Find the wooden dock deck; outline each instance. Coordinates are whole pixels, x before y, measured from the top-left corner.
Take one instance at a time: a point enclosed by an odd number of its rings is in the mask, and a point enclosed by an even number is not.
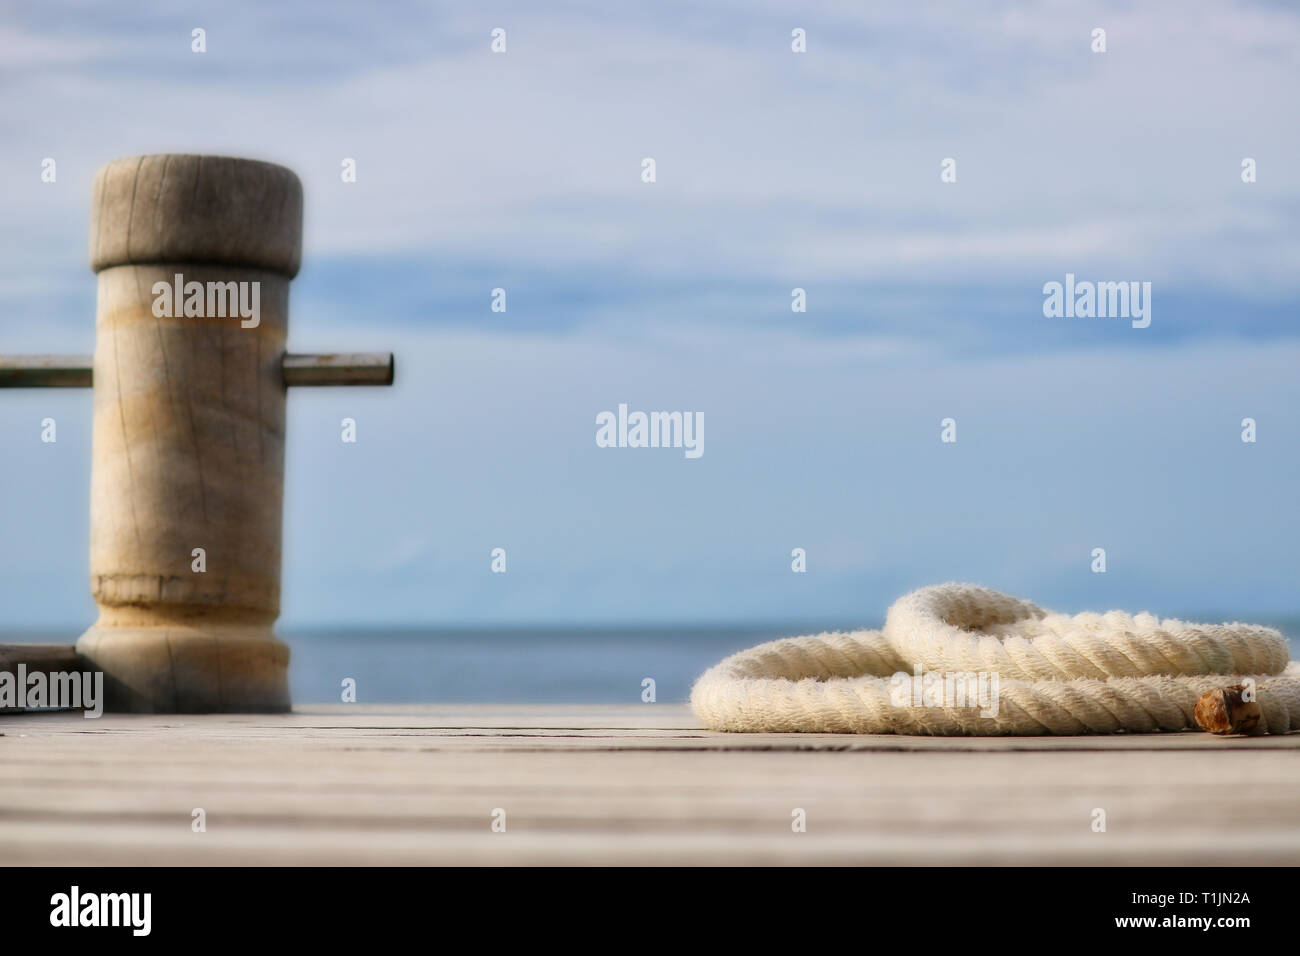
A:
[[[727,735],[703,731],[683,705],[634,706],[413,706],[307,705],[287,715],[105,716],[91,721],[71,712],[0,717],[0,864],[42,865],[419,864],[1300,864],[1300,734],[1230,740],[1199,733],[1072,738],[926,738],[820,735]],[[796,807],[806,812],[806,832],[791,831]],[[1094,809],[1106,811],[1106,832],[1093,832]],[[192,811],[205,812],[206,832],[192,831]],[[505,833],[492,830],[496,810],[505,810]]]

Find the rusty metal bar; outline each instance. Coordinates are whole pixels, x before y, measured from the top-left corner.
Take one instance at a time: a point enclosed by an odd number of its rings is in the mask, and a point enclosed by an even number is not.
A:
[[[392,385],[394,378],[394,358],[392,353],[327,353],[323,354],[285,354],[282,366],[286,386]],[[93,385],[93,356],[26,355],[22,356],[0,356],[0,388],[87,388]]]
[[[93,357],[88,355],[35,355],[13,356],[0,355],[0,388],[87,388],[92,386]]]
[[[324,354],[285,354],[282,364],[285,385],[295,387],[308,386],[374,385],[383,386],[391,385],[394,380],[394,357],[392,353],[328,353]]]

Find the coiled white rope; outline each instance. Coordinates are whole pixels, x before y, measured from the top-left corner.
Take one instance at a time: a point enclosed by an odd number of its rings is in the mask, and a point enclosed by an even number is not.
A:
[[[691,707],[706,727],[721,731],[877,733],[948,735],[1019,735],[1173,731],[1194,727],[1193,709],[1203,693],[1239,683],[1252,687],[1264,716],[1259,729],[1274,734],[1300,729],[1300,665],[1290,661],[1287,640],[1275,629],[1240,623],[1208,625],[1124,613],[1053,615],[1026,601],[973,585],[950,584],[925,588],[904,596],[890,608],[883,631],[839,632],[771,641],[728,657],[699,677],[691,693]]]

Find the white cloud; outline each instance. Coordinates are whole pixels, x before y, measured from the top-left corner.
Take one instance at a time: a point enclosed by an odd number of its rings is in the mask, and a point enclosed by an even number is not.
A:
[[[487,21],[475,11],[409,12],[401,43],[373,30],[373,14],[364,7],[324,7],[321,16],[373,45],[344,57],[336,44],[261,11],[214,15],[212,52],[201,57],[175,52],[160,25],[137,37],[127,21],[60,34],[38,19],[4,34],[10,47],[34,50],[10,76],[0,122],[23,129],[34,153],[64,160],[58,190],[34,188],[37,156],[13,151],[0,164],[0,188],[9,213],[39,234],[84,229],[90,170],[111,156],[168,149],[257,155],[292,165],[308,186],[308,254],[422,253],[565,267],[630,258],[648,275],[762,275],[781,268],[832,281],[942,266],[956,278],[1126,257],[1139,258],[1147,272],[1295,292],[1294,252],[1300,184],[1283,173],[1300,142],[1289,104],[1300,70],[1284,51],[1300,43],[1300,20],[1278,8],[1185,3],[1091,11],[1109,29],[1110,53],[1087,53],[1088,21],[1064,6],[1020,7],[996,15],[958,5],[824,5],[788,15],[779,7],[723,6],[709,18],[671,10],[619,20],[593,6],[541,11],[523,5],[493,12],[512,32],[508,55],[487,52]],[[1260,158],[1261,182],[1247,188],[1237,180],[1238,161],[1246,153]],[[810,53],[790,54],[787,21],[810,30]],[[342,186],[337,166],[344,155],[359,160],[360,183]],[[958,184],[940,185],[937,164],[946,155],[958,159]],[[649,154],[659,162],[659,183],[639,183],[639,160]],[[24,244],[10,238],[5,251],[26,271]],[[288,44],[287,68],[272,54]]]

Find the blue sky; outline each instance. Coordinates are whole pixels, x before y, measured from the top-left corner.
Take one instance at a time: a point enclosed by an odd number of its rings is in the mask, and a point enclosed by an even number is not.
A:
[[[1293,99],[1300,84],[1300,16],[1283,5],[1254,3],[1010,4],[991,10],[960,4],[521,4],[269,5],[241,3],[0,6],[0,352],[91,352],[95,286],[86,256],[91,175],[106,160],[145,152],[210,152],[280,161],[302,177],[306,196],[304,267],[293,287],[290,343],[296,351],[393,349],[399,377],[394,389],[297,392],[290,395],[283,624],[357,624],[876,620],[902,590],[950,579],[975,580],[1066,611],[1105,606],[1235,616],[1298,612],[1300,361],[1300,138]],[[94,617],[87,580],[90,396],[84,392],[0,392],[0,596],[5,628],[82,628]],[[707,451],[696,461],[671,451],[596,448],[594,416],[618,406],[703,411]],[[1067,274],[1153,283],[1152,326],[1140,330],[1119,319],[1044,319],[1042,286]],[[358,419],[358,444],[339,443],[341,417]],[[490,574],[489,551],[506,547],[510,572]],[[38,441],[44,416],[58,419],[58,444]],[[939,443],[941,418],[958,420],[958,443]],[[790,573],[791,548],[808,550],[808,574]],[[489,52],[491,28],[507,29],[508,53]],[[1092,548],[1108,549],[1108,573],[1090,573]],[[489,311],[492,288],[507,288],[509,312]],[[357,159],[358,183],[340,182],[341,158]],[[792,28],[807,29],[808,53],[790,53]],[[793,287],[807,289],[808,313],[789,311]],[[207,54],[189,52],[194,26],[207,30]],[[45,156],[58,160],[58,183],[39,181]],[[1258,420],[1258,443],[1239,441],[1245,416]],[[1239,164],[1255,157],[1259,182],[1242,184]],[[957,183],[939,182],[943,158],[957,159]],[[656,158],[657,183],[639,181],[644,156]],[[1107,53],[1088,49],[1096,26],[1107,29]]]

